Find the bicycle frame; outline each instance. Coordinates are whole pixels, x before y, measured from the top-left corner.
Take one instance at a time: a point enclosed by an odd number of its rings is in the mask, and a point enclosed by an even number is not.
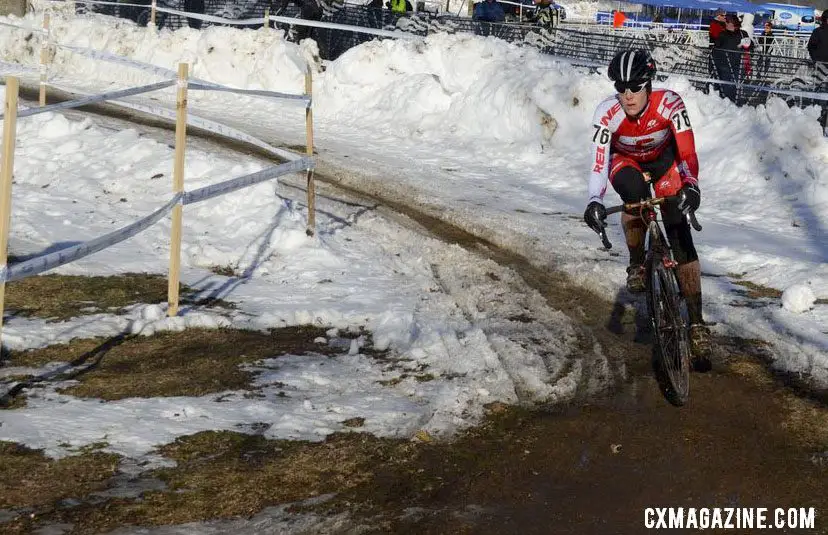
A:
[[[657,361],[661,366],[661,371],[666,377],[664,393],[674,405],[683,405],[689,396],[689,364],[690,358],[687,323],[682,312],[684,301],[679,285],[676,273],[677,263],[674,259],[671,245],[666,238],[659,222],[656,207],[676,197],[657,197],[634,203],[629,203],[607,209],[607,214],[616,213],[623,210],[629,213],[638,210],[638,214],[647,227],[646,260],[646,281],[647,305],[654,332],[659,357]],[[702,229],[692,212],[687,216],[691,224],[697,231]],[[606,236],[606,231],[602,228],[601,235],[605,248],[610,249],[611,245]]]
[[[677,200],[677,196],[670,196],[668,197],[655,197],[634,203],[627,203],[620,205],[611,207],[606,209],[606,216],[623,211],[628,213],[638,209],[649,229],[651,223],[657,219],[654,208],[667,202]],[[690,212],[687,217],[692,227],[697,231],[701,231],[702,227],[697,220],[694,212]],[[611,249],[612,245],[607,238],[605,228],[600,233],[603,244],[606,249]],[[644,213],[647,210],[646,219]],[[653,221],[649,219],[651,214]],[[659,233],[663,236],[659,227]]]
[[[670,269],[674,269],[678,265],[674,258],[671,245],[666,238],[657,217],[656,213],[654,209],[641,210],[641,218],[647,225],[648,230],[647,235],[647,242],[645,247],[648,259],[647,266],[651,262],[650,258],[655,256],[660,257],[665,268]]]

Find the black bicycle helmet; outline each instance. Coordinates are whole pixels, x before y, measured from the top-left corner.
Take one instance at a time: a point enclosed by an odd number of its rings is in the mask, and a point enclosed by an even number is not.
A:
[[[641,49],[631,49],[618,52],[611,61],[608,70],[608,76],[612,81],[621,82],[650,82],[655,77],[656,71],[656,67],[655,62],[648,50]]]

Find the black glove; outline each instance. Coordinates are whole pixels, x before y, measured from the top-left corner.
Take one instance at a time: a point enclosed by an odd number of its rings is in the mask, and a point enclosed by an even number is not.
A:
[[[697,185],[690,183],[686,183],[681,189],[678,194],[678,209],[685,215],[687,215],[691,212],[695,212],[700,207],[700,192]]]
[[[607,226],[606,219],[607,216],[605,207],[600,203],[596,201],[592,201],[588,205],[584,213],[584,220],[588,226],[594,230],[595,232],[600,234],[603,229]]]

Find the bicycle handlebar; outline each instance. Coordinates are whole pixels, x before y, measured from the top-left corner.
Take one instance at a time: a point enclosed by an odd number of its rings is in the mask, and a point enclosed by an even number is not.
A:
[[[667,201],[676,200],[679,196],[668,196],[666,197],[656,197],[633,203],[627,203],[611,207],[606,209],[606,214],[609,215],[619,212],[645,208],[652,208],[662,204]],[[695,212],[690,211],[686,216],[695,231],[701,231],[702,227],[696,219]],[[606,231],[603,227],[600,233],[603,244],[606,249],[611,249],[613,245],[609,241],[606,234]]]

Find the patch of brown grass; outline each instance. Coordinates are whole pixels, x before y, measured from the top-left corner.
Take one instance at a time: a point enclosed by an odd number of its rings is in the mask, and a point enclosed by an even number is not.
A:
[[[234,277],[238,276],[237,270],[233,266],[228,265],[224,266],[212,266],[210,269],[211,272],[220,275],[228,277]]]
[[[239,365],[287,353],[302,353],[314,351],[333,354],[328,346],[314,343],[314,338],[324,335],[324,329],[309,327],[291,327],[267,332],[261,332],[230,329],[189,329],[179,333],[165,332],[149,337],[133,337],[108,352],[93,369],[78,377],[80,384],[67,389],[65,393],[79,397],[89,397],[114,400],[132,397],[180,396],[199,396],[215,392],[248,388],[251,374],[240,369]]]
[[[341,352],[325,344],[317,344],[314,339],[325,334],[324,329],[309,326],[276,329],[266,332],[231,329],[189,329],[182,332],[163,332],[149,337],[137,336],[75,340],[69,343],[21,352],[11,352],[10,365],[39,367],[51,362],[67,362],[84,367],[78,371],[62,375],[60,379],[75,379],[79,383],[62,391],[75,396],[115,400],[131,397],[182,396],[199,396],[227,390],[247,389],[252,375],[238,367],[244,363],[251,363],[267,358],[275,358],[285,353],[298,354],[315,352],[325,355],[332,355]]]
[[[116,473],[119,456],[113,454],[91,451],[57,460],[46,457],[41,451],[30,449],[15,443],[0,442],[0,508],[44,507],[52,505],[55,501],[72,496],[82,496],[106,487],[107,480]]]
[[[106,342],[106,338],[93,338],[89,339],[75,339],[68,343],[56,344],[42,348],[22,351],[11,351],[8,366],[14,366],[40,367],[53,362],[71,362],[80,359],[83,355],[94,352],[96,348]]]
[[[6,308],[22,316],[63,320],[85,314],[100,313],[138,303],[161,303],[167,301],[167,280],[165,276],[146,274],[126,274],[113,277],[97,276],[91,277],[59,275],[47,275],[32,277],[10,283],[7,287]]]
[[[828,412],[825,407],[816,402],[791,394],[784,396],[784,404],[787,415],[787,419],[784,425],[792,429],[794,438],[807,447],[823,452],[828,452]]]
[[[114,276],[93,276],[43,275],[12,282],[7,285],[5,306],[8,312],[27,317],[36,317],[58,321],[65,320],[79,316],[116,310],[139,303],[156,304],[167,302],[168,283],[166,276],[154,274],[138,274],[134,273]],[[181,302],[203,305],[221,306],[232,308],[232,304],[216,299],[193,301],[194,292],[191,288],[181,285]]]
[[[724,352],[728,353],[727,366],[729,371],[764,389],[776,392],[786,415],[783,427],[790,429],[792,440],[807,448],[822,450],[828,448],[828,412],[823,404],[803,396],[803,390],[806,395],[820,394],[813,390],[813,385],[800,383],[794,375],[781,373],[770,368],[772,360],[771,346],[763,340],[723,337],[720,341]]]
[[[297,501],[329,493],[340,493],[368,484],[375,476],[380,467],[407,462],[416,446],[407,441],[383,439],[360,433],[333,434],[323,442],[313,443],[266,439],[260,436],[223,431],[209,431],[178,439],[173,443],[160,448],[158,452],[177,461],[177,467],[158,470],[152,474],[167,483],[167,490],[145,493],[141,500],[111,500],[104,505],[87,504],[79,508],[59,512],[60,520],[75,524],[72,533],[98,533],[129,524],[153,525],[182,523],[208,519],[252,515],[271,505]]]
[[[757,284],[747,280],[736,280],[732,282],[745,288],[744,295],[752,299],[763,298],[781,298],[783,292],[777,289]]]

